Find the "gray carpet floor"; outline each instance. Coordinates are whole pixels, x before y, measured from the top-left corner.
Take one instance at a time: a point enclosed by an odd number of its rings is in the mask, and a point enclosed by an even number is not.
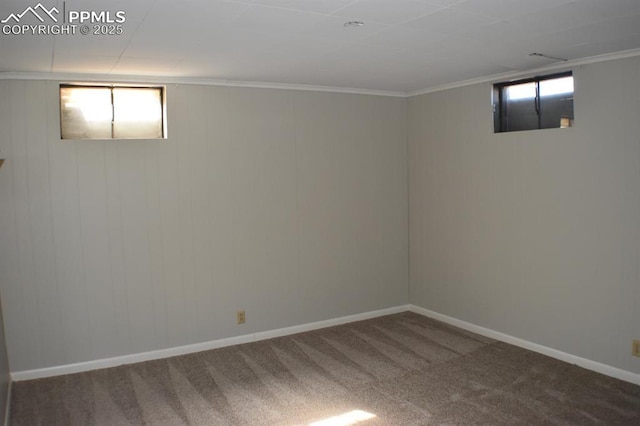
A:
[[[573,424],[640,425],[640,387],[586,370],[548,357],[476,335],[412,313],[398,314],[290,336],[166,359],[64,376],[14,383],[11,410],[11,425],[309,425],[326,426],[337,417],[343,421],[348,412],[362,421],[357,425],[506,424]]]

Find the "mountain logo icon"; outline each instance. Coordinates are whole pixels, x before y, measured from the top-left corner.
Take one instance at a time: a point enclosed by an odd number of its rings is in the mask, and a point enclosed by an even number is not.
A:
[[[22,13],[18,14],[11,13],[8,17],[1,21],[0,23],[5,24],[12,20],[16,23],[19,23],[22,18],[29,13],[36,17],[43,24],[45,21],[44,17],[48,17],[54,22],[58,22],[57,18],[54,14],[58,15],[59,11],[55,6],[49,10],[39,3],[34,7],[28,6]]]

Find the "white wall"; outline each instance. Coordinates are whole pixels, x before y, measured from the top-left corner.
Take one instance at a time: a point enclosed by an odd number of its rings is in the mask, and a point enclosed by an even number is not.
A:
[[[5,419],[7,415],[7,410],[9,409],[8,402],[9,402],[8,397],[11,381],[10,373],[4,328],[4,322],[1,308],[0,310],[0,419]]]
[[[640,60],[636,58],[589,65],[575,69],[575,128],[493,134],[490,98],[491,84],[481,84],[410,98],[408,110],[410,214],[410,300],[413,304],[520,338],[639,374],[640,359],[631,356],[631,340],[640,336]]]
[[[372,96],[196,86],[168,86],[169,141],[59,141],[57,82],[0,81],[0,158],[7,159],[0,172],[0,282],[11,371],[28,370],[207,341],[411,303],[488,328],[639,374],[640,359],[630,356],[631,340],[640,336],[640,57],[576,68],[575,128],[493,134],[489,83],[425,95],[405,100]],[[235,325],[235,310],[247,309],[247,325]],[[410,192],[407,224],[407,184]]]
[[[385,97],[253,89],[172,85],[167,88],[169,139],[165,141],[60,141],[57,82],[0,81],[0,158],[7,158],[0,174],[0,280],[11,371],[48,367],[212,340],[406,304],[408,299],[406,100]],[[246,309],[247,325],[236,326],[236,309]]]

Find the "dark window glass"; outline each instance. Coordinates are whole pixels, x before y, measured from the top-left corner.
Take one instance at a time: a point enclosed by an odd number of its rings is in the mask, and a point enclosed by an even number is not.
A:
[[[504,132],[539,129],[569,127],[573,126],[573,78],[571,73],[559,74],[494,85],[494,132]]]

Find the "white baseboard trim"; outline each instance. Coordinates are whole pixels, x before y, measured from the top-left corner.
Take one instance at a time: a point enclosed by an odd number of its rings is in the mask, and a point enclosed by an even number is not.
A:
[[[5,405],[5,413],[3,425],[5,426],[9,426],[10,424],[11,399],[12,393],[12,385],[13,383],[10,379],[8,387],[6,400]]]
[[[159,359],[199,352],[218,348],[264,340],[349,323],[407,311],[410,309],[408,304],[395,307],[373,311],[326,320],[261,332],[188,345],[140,353],[114,357],[52,367],[37,369],[12,372],[11,377],[13,381],[22,381],[82,372]]]
[[[545,355],[590,370],[615,378],[635,384],[640,385],[640,374],[638,374],[574,355],[538,344],[503,333],[448,316],[431,310],[414,305],[409,305],[410,311],[478,334],[487,337],[507,343]]]

